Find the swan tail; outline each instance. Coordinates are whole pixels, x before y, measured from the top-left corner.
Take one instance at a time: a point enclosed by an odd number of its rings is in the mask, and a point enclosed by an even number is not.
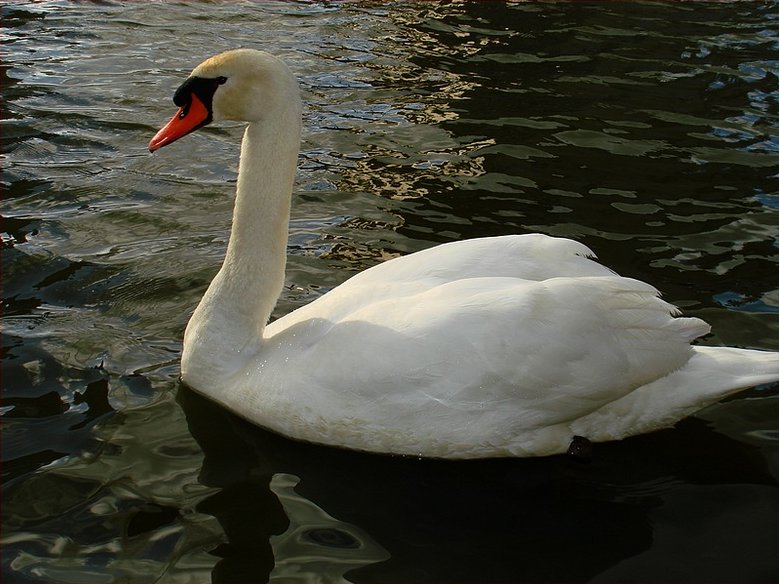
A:
[[[569,428],[574,434],[584,436],[593,441],[615,440],[671,426],[681,419],[726,397],[748,388],[779,381],[779,353],[723,347],[691,347],[692,354],[685,366],[610,403],[572,423]]]
[[[725,347],[695,347],[694,352],[705,357],[707,366],[714,369],[715,379],[710,382],[712,389],[720,389],[723,393],[720,398],[740,390],[755,386],[779,381],[779,353],[773,352]]]

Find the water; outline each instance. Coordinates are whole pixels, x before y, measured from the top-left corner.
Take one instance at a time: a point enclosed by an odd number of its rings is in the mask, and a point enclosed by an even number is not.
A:
[[[172,93],[193,66],[210,54],[239,45],[271,50],[289,62],[305,89],[305,130],[293,208],[287,282],[276,316],[303,305],[360,270],[397,255],[467,237],[536,231],[581,239],[617,272],[651,282],[671,301],[715,327],[702,343],[779,350],[779,186],[779,30],[777,2],[687,3],[210,3],[18,2],[3,7],[3,441],[3,575],[6,582],[256,582],[306,579],[359,582],[580,581],[774,581],[779,577],[778,386],[751,389],[668,430],[598,447],[590,465],[559,458],[456,463],[377,457],[296,444],[245,424],[177,384],[182,329],[220,262],[228,233],[240,127],[207,128],[152,157],[145,149],[150,137],[173,112]]]

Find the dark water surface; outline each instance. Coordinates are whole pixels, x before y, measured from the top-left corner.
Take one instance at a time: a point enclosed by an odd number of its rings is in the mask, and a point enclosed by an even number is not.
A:
[[[240,127],[208,128],[151,157],[145,149],[151,135],[173,114],[172,93],[191,68],[209,55],[240,45],[272,50],[288,61],[304,85],[306,127],[293,206],[287,285],[276,316],[308,302],[358,271],[394,256],[465,237],[538,231],[580,239],[617,272],[654,283],[668,300],[713,324],[714,332],[701,343],[779,350],[779,6],[776,2],[678,3],[278,3],[16,2],[3,4],[2,58],[3,86],[3,578],[3,582],[258,582],[271,581],[396,582],[766,582],[779,580],[779,386],[756,388],[706,410],[669,430],[595,448],[594,462],[584,465],[563,457],[454,463],[385,458],[297,444],[251,427],[177,385],[182,330],[222,258],[228,234]]]

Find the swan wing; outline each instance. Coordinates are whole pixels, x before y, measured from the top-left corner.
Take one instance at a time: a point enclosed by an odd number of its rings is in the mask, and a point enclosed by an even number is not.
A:
[[[611,270],[594,261],[595,254],[588,248],[577,241],[538,234],[525,234],[471,239],[443,244],[405,256],[398,257],[357,274],[332,291],[267,326],[266,337],[296,323],[315,318],[324,318],[339,321],[360,309],[374,306],[384,300],[394,301],[415,295],[449,282],[478,277],[504,277],[535,281],[564,276],[573,277],[614,275]]]
[[[349,419],[352,425],[371,427],[370,436],[381,437],[381,427],[414,437],[415,443],[443,442],[449,444],[511,444],[556,425],[566,425],[684,366],[691,354],[689,341],[709,331],[706,324],[695,318],[674,318],[674,308],[660,299],[655,289],[644,282],[613,276],[558,277],[540,281],[494,276],[454,280],[417,293],[364,304],[339,319],[315,318],[297,322],[268,339],[274,362],[263,368],[263,391],[277,386],[279,397],[291,387],[304,388],[305,399],[298,399],[326,425]]]

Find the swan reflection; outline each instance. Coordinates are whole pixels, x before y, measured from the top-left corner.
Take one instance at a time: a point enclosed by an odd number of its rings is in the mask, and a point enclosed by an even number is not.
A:
[[[706,564],[704,551],[708,546],[742,538],[721,500],[723,493],[744,505],[779,511],[770,499],[776,482],[760,464],[741,456],[743,446],[715,432],[699,419],[688,419],[677,428],[615,443],[596,445],[592,463],[584,464],[566,456],[472,461],[444,461],[371,455],[292,441],[254,426],[182,385],[178,395],[192,433],[205,453],[199,481],[219,491],[198,505],[197,511],[214,515],[222,525],[227,542],[211,552],[220,558],[213,571],[213,582],[308,581],[318,577],[330,582],[399,581],[461,582],[534,581],[623,581],[634,577],[662,579],[663,567],[676,561],[675,549],[689,550],[677,563],[685,572],[717,576],[717,566]],[[748,546],[737,546],[741,550],[771,547],[765,534],[776,531],[768,519],[755,527]],[[688,539],[681,527],[702,531],[696,540]],[[758,572],[767,566],[752,564]],[[770,549],[757,556],[770,557]]]

